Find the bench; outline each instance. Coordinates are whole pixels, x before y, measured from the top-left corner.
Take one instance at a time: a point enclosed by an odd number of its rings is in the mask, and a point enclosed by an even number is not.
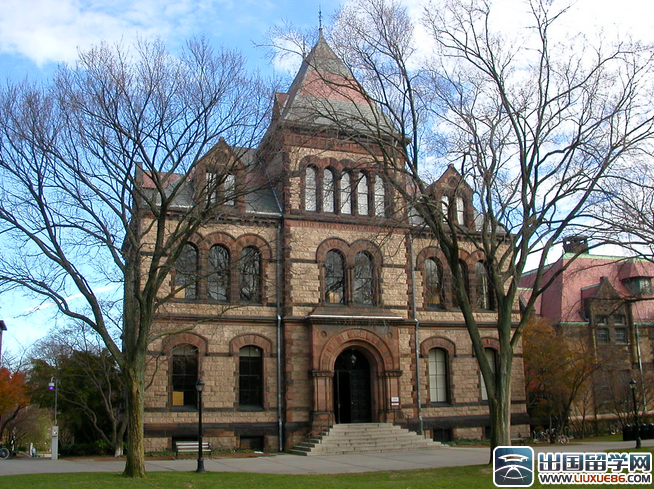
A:
[[[175,458],[179,458],[179,455],[189,453],[198,454],[198,441],[176,441],[175,444]],[[203,455],[206,454],[211,458],[211,445],[207,442],[202,442],[202,449]]]
[[[528,441],[528,438],[524,437],[520,434],[519,433],[517,437],[511,438],[511,444],[512,446],[521,445],[526,445]]]

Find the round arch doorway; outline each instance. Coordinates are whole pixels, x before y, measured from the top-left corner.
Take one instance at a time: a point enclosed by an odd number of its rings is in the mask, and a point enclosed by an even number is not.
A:
[[[371,370],[369,362],[361,352],[353,348],[348,348],[337,357],[334,367],[334,411],[336,423],[364,423],[371,422],[372,414]]]

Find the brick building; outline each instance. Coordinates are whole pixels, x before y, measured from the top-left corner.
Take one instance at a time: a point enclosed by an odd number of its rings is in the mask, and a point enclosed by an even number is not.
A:
[[[590,254],[586,238],[574,237],[564,243],[564,255],[546,270],[543,280],[558,275],[550,287],[542,294],[536,305],[536,314],[548,319],[574,342],[579,342],[596,356],[600,367],[588,384],[588,396],[579,396],[573,415],[578,417],[582,413],[590,418],[607,419],[633,413],[633,404],[628,383],[632,378],[638,382],[637,391],[642,410],[648,401],[651,407],[654,366],[654,294],[652,290],[652,279],[654,275],[654,263],[642,259]],[[523,276],[522,286],[529,290],[535,276],[534,272]]]
[[[147,451],[170,448],[172,441],[194,439],[198,415],[194,383],[200,374],[206,384],[203,396],[205,436],[214,446],[287,449],[311,434],[339,422],[389,422],[424,431],[435,438],[481,438],[489,425],[488,408],[472,346],[460,312],[455,307],[445,259],[431,236],[409,224],[405,209],[359,145],[337,130],[331,117],[322,117],[310,108],[338,109],[339,115],[372,113],[360,95],[336,93],[325,80],[356,83],[322,36],[303,64],[288,92],[276,96],[272,122],[261,145],[243,155],[242,168],[224,181],[224,190],[267,180],[271,184],[225,202],[225,211],[193,237],[170,280],[171,287],[197,277],[170,302],[156,327],[183,332],[157,340],[151,345],[146,396],[145,431]],[[470,242],[470,252],[460,257],[470,271],[469,292],[479,305],[478,314],[489,356],[497,349],[491,300],[485,300],[483,258]],[[460,176],[450,167],[432,189],[456,206],[459,222],[474,230],[474,213],[468,192],[451,193],[460,186]],[[527,432],[521,355],[517,354],[513,376],[513,430]],[[196,178],[209,178],[214,172],[208,162]],[[231,149],[221,142],[214,151],[229,155]]]

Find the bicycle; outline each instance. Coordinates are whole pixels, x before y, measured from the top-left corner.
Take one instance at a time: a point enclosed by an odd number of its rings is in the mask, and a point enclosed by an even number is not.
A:
[[[549,442],[549,436],[547,432],[545,431],[533,431],[532,434],[532,439],[534,443],[544,443]]]
[[[556,436],[556,440],[554,441],[558,444],[568,444],[569,442],[569,438],[567,435],[563,434],[560,434]]]
[[[12,453],[8,448],[4,447],[0,447],[0,459],[7,459],[11,457],[12,455]]]

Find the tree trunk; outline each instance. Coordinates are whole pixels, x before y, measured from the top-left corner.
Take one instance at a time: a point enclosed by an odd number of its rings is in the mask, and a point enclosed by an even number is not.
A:
[[[127,456],[125,469],[123,475],[134,478],[146,478],[145,464],[144,441],[143,435],[144,429],[143,412],[144,414],[144,362],[140,359],[129,366],[125,373],[125,385],[127,397]]]
[[[492,396],[489,395],[489,404],[491,423],[491,440],[490,438],[491,460],[494,448],[500,446],[510,446],[511,442],[511,387],[513,359],[513,351],[508,340],[508,335],[506,331],[500,329],[500,334],[499,371],[495,379],[495,390]],[[508,332],[510,332],[510,322],[508,325]],[[501,341],[506,337],[507,341]]]
[[[510,446],[511,438],[511,410],[510,379],[498,381],[494,397],[489,396],[489,404],[491,423],[491,437],[490,441],[491,455],[495,447],[500,446]]]

